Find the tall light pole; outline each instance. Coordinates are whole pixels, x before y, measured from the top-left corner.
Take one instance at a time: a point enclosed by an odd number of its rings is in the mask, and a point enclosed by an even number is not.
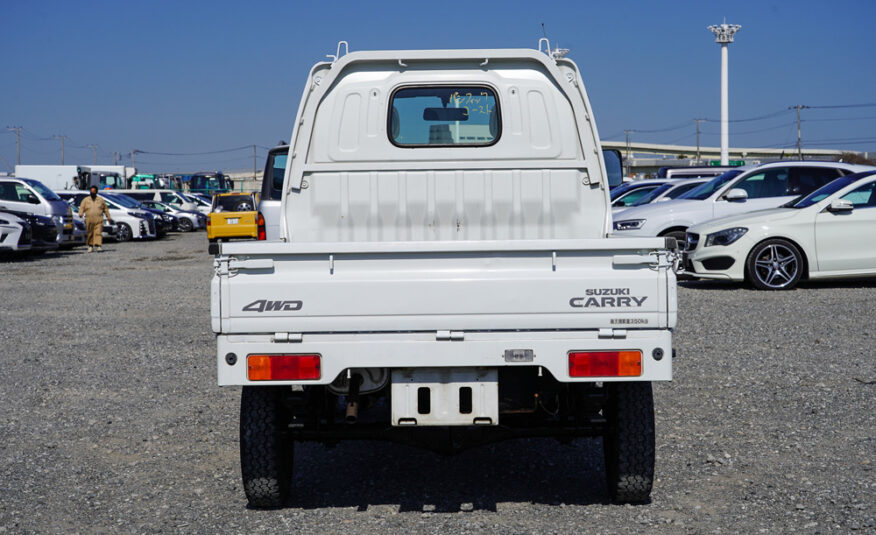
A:
[[[734,41],[734,35],[741,27],[741,25],[726,24],[726,19],[722,25],[712,25],[707,28],[715,35],[715,42],[721,45],[721,165],[728,166],[729,158],[729,125],[728,80],[728,45]]]

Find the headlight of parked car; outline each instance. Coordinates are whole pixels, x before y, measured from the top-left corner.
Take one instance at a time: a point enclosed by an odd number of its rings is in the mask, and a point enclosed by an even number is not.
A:
[[[706,239],[705,246],[706,247],[718,245],[724,246],[732,244],[744,235],[749,230],[744,227],[734,227],[714,233],[708,234]]]
[[[646,221],[645,219],[634,219],[630,220],[614,221],[613,226],[614,230],[622,231],[625,230],[632,230],[641,228]]]

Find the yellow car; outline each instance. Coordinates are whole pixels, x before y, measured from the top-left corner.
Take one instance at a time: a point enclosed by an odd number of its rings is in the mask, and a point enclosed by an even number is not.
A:
[[[242,193],[222,193],[214,196],[211,211],[207,220],[207,237],[210,242],[235,238],[265,240],[264,219],[257,210],[258,204],[258,195],[254,193],[250,194]]]

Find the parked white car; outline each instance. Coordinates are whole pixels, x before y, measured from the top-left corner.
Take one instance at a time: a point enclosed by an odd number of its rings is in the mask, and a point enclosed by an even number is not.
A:
[[[29,223],[13,214],[5,212],[0,212],[0,253],[11,252],[29,251],[31,248],[31,229]]]
[[[719,219],[691,227],[686,236],[686,268],[698,277],[739,281],[747,280],[760,290],[780,290],[793,288],[802,279],[876,275],[876,169],[840,178],[799,200],[783,207]]]
[[[688,227],[717,218],[780,206],[800,196],[805,195],[844,175],[874,169],[874,167],[834,162],[794,161],[778,161],[755,166],[747,166],[734,169],[715,178],[673,201],[630,208],[614,215],[614,236],[664,236],[673,237],[680,241],[684,239]]]
[[[142,204],[151,209],[159,210],[172,215],[178,218],[179,230],[183,232],[189,232],[206,228],[207,217],[198,211],[190,211],[180,209],[176,206],[157,201],[142,201]]]
[[[678,179],[667,181],[654,188],[650,188],[640,195],[636,195],[637,199],[626,197],[617,203],[612,203],[612,213],[615,214],[635,206],[640,206],[652,203],[665,202],[675,199],[710,180],[710,178]]]
[[[204,195],[191,193],[182,193],[183,197],[184,197],[194,203],[197,211],[205,216],[211,212],[212,201],[210,197]]]

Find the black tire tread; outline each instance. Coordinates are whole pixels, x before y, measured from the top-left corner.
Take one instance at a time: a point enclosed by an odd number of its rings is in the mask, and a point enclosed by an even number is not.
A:
[[[649,500],[654,478],[655,436],[653,397],[651,382],[611,383],[607,411],[609,428],[604,439],[607,484],[610,497],[613,501],[621,503],[641,503]]]
[[[286,418],[281,402],[282,387],[265,387],[243,386],[241,397],[240,430],[240,450],[241,470],[244,489],[249,505],[256,508],[281,507],[285,502],[291,485],[293,445],[285,433]]]

